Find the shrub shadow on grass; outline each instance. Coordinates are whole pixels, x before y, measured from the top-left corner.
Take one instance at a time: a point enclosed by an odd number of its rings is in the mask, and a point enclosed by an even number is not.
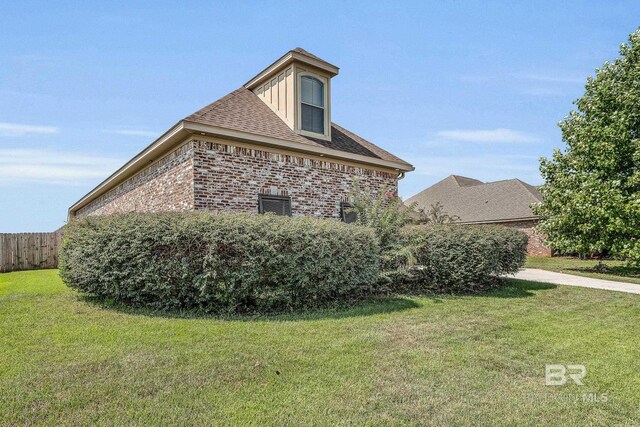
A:
[[[555,284],[529,281],[511,278],[501,278],[498,287],[491,289],[485,293],[478,295],[480,296],[498,298],[522,298],[534,296],[536,291],[554,289],[558,287]]]
[[[244,315],[238,314],[210,313],[202,311],[169,311],[155,310],[143,307],[136,307],[88,295],[78,295],[80,301],[100,309],[107,310],[129,315],[183,319],[207,319],[229,321],[300,321],[349,318],[354,317],[363,317],[402,311],[421,307],[420,303],[412,299],[401,296],[385,297],[362,301],[357,303],[344,303],[322,308],[302,310],[282,313],[264,314],[248,314]]]
[[[444,298],[477,297],[508,298],[521,298],[530,297],[536,295],[533,291],[553,289],[557,287],[557,285],[546,283],[527,281],[511,278],[502,277],[495,280],[495,282],[478,287],[475,289],[469,289],[464,291],[452,292],[429,290],[407,290],[401,293],[401,296],[427,298],[436,303],[444,302]]]

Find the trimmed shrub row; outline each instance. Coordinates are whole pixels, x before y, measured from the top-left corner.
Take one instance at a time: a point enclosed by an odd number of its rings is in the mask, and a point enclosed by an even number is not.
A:
[[[160,214],[132,214],[85,218],[72,221],[66,228],[60,256],[60,275],[68,285],[85,293],[133,305],[161,309],[192,309],[228,313],[277,312],[317,306],[335,301],[356,300],[374,293],[379,271],[379,246],[373,231],[369,228],[310,218],[291,218],[268,215],[192,213],[164,213]]]
[[[495,276],[517,272],[526,259],[527,236],[519,231],[497,226],[469,226],[437,225],[404,227],[399,234],[400,247],[391,254],[381,254],[378,240],[372,228],[311,218],[225,213],[185,213],[133,214],[85,218],[73,221],[66,227],[60,257],[60,275],[69,286],[87,294],[128,304],[162,310],[198,310],[222,313],[264,313],[288,311],[324,305],[334,302],[356,301],[379,293],[404,291],[467,292],[484,289],[496,282]],[[390,257],[396,259],[398,270],[380,273],[380,267]],[[410,258],[415,265],[407,269],[400,266]]]
[[[404,285],[420,291],[465,292],[483,289],[496,282],[494,277],[505,274],[514,274],[525,264],[528,236],[520,231],[500,226],[462,225],[434,225],[432,226],[407,226],[401,232],[403,241],[415,258],[415,267],[411,268],[402,281]]]

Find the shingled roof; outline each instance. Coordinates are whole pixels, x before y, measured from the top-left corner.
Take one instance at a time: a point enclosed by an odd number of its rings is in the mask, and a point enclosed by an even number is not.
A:
[[[304,136],[295,132],[272,110],[250,90],[242,87],[185,118],[185,121],[219,127],[231,130],[243,132],[305,144],[312,146],[328,148],[369,157],[397,162],[410,166],[406,162],[359,136],[333,123],[331,125],[331,141]]]
[[[320,70],[328,76],[338,75],[339,68],[300,48],[295,48],[284,55],[240,88],[183,119],[178,122],[78,201],[69,210],[71,216],[84,206],[164,156],[192,135],[201,135],[209,137],[217,137],[256,144],[287,151],[304,153],[359,164],[393,170],[395,174],[414,170],[413,166],[361,137],[331,122],[330,133],[322,134],[326,139],[302,135],[292,130],[287,123],[252,91],[253,86],[259,85],[274,73],[291,63],[307,64],[314,69]]]
[[[459,223],[488,223],[538,218],[532,213],[531,205],[542,201],[542,196],[536,188],[518,179],[514,179],[485,183],[472,178],[452,175],[439,182],[408,199],[406,204],[416,203],[418,207],[427,210],[433,205],[440,203],[447,214],[459,217]]]

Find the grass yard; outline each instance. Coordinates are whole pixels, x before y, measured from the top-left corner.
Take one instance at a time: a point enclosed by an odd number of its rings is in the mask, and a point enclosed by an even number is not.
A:
[[[627,266],[625,262],[614,260],[605,260],[601,261],[607,266],[605,271],[599,271],[595,266],[600,262],[597,260],[581,260],[577,258],[569,257],[527,257],[526,267],[558,272],[588,277],[640,284],[640,267]]]
[[[446,297],[400,297],[346,311],[249,319],[186,318],[149,315],[106,308],[87,301],[63,285],[54,270],[0,274],[0,425],[146,425],[169,424],[192,425],[533,425],[636,425],[640,418],[640,296],[620,293],[509,280],[504,288],[482,296]],[[582,364],[588,369],[583,385],[545,386],[545,363]],[[584,394],[595,398],[606,402],[583,401]]]

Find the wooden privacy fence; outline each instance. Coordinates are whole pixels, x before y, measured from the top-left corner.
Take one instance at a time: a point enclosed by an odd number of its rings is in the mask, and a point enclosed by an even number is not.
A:
[[[0,234],[0,273],[22,270],[31,270],[53,268],[57,268],[58,264],[58,251],[60,247],[62,233],[59,229],[58,231],[49,233],[22,233]]]

